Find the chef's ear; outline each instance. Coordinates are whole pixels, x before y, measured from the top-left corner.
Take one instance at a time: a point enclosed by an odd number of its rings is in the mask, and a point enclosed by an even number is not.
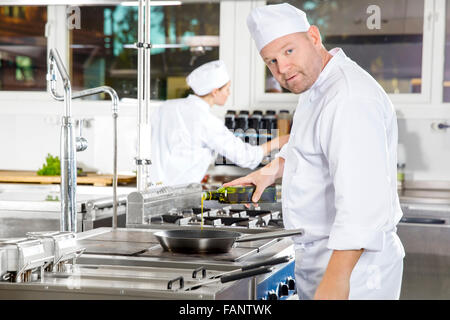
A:
[[[217,95],[219,91],[219,90],[220,89],[216,88],[212,90],[210,94],[214,99]]]
[[[311,25],[307,32],[310,37],[312,40],[314,45],[322,45],[322,42],[320,32],[316,25]]]

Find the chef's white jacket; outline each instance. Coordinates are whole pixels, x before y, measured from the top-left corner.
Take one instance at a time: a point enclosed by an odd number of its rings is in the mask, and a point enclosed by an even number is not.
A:
[[[224,156],[238,166],[255,169],[263,158],[263,149],[259,146],[255,146],[245,143],[231,132],[222,121],[211,113],[209,105],[196,95],[190,95],[186,98],[169,100],[154,110],[151,119],[152,135],[151,148],[151,157],[152,163],[150,175],[152,182],[162,182],[166,185],[182,184],[195,182],[199,183],[204,176],[216,153]]]
[[[311,251],[311,257],[306,256],[302,266],[296,270],[296,278],[315,279],[314,288],[320,282],[332,250],[365,250],[358,264],[371,260],[370,265],[383,269],[386,264],[402,261],[405,252],[395,232],[402,214],[397,193],[396,167],[397,163],[397,126],[395,110],[386,93],[372,77],[344,54],[341,49],[336,48],[330,51],[333,57],[324,68],[311,88],[300,95],[294,118],[289,141],[278,154],[285,159],[282,187],[283,218],[286,229],[304,228],[305,236],[293,237],[297,248],[304,255]],[[320,250],[330,250],[323,253],[327,258],[320,260],[317,255]],[[306,249],[315,243],[323,247],[312,250]],[[379,253],[386,249],[390,252],[372,256],[371,252]],[[401,283],[401,266],[398,266],[400,279],[396,284]],[[398,285],[395,289],[389,288],[388,292],[399,291]],[[305,295],[312,299],[314,290]],[[311,273],[301,277],[301,272]],[[361,274],[368,272],[366,266]]]

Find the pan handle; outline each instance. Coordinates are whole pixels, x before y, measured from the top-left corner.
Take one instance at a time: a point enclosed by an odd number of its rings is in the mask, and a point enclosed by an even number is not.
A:
[[[257,234],[243,236],[238,238],[236,238],[235,242],[243,242],[259,240],[270,239],[285,237],[292,236],[296,235],[299,236],[304,234],[304,229],[293,229],[289,230],[286,230],[270,232],[265,232]]]
[[[242,267],[241,270],[244,271],[256,268],[263,266],[271,266],[287,262],[292,258],[289,256],[283,256],[285,257],[281,257],[268,260],[252,264],[247,265]]]
[[[262,268],[253,269],[246,271],[226,276],[222,276],[219,282],[224,283],[245,278],[262,274],[268,273],[272,271],[272,267],[260,267]]]
[[[290,256],[283,256],[285,257],[276,258],[248,265],[242,267],[239,272],[254,269],[263,266],[273,266],[279,264],[288,262],[292,257]],[[237,270],[234,270],[230,271],[213,276],[211,279],[216,279],[227,275],[234,274],[238,271]]]

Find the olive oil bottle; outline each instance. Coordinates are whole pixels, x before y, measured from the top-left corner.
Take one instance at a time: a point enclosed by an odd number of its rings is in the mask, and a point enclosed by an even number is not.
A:
[[[222,187],[217,190],[213,191],[205,191],[202,197],[206,200],[215,200],[221,203],[239,204],[242,203],[252,203],[252,198],[255,188],[254,186],[244,186],[242,187]],[[263,192],[257,203],[273,203],[277,202],[276,191],[276,187],[273,185],[267,187]]]

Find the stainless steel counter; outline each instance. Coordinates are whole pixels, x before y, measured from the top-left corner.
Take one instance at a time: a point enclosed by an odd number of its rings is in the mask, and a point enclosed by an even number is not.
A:
[[[28,232],[58,230],[60,229],[60,217],[61,205],[59,199],[59,185],[15,184],[0,184],[0,238],[18,237],[22,237]],[[100,226],[106,226],[111,225],[110,222],[112,214],[112,203],[110,208],[102,208],[93,214],[92,209],[86,205],[90,202],[107,197],[112,197],[112,187],[77,186],[77,195],[78,231],[88,230]],[[135,188],[125,187],[118,187],[118,193],[124,200],[128,193],[135,190]],[[125,224],[125,206],[124,204],[119,207],[119,220],[123,227]]]
[[[404,261],[404,269],[402,286],[401,299],[450,299],[450,196],[449,183],[445,182],[436,183],[426,182],[410,182],[405,184],[408,189],[404,190],[403,194],[400,198],[403,214],[403,218],[398,226],[398,234],[404,246],[406,253]]]
[[[174,283],[172,289],[168,289],[168,282],[179,277],[183,277],[185,287],[201,284],[203,279],[192,279],[192,269],[174,268],[167,266],[165,268],[153,267],[113,266],[101,265],[77,265],[73,267],[69,265],[65,272],[47,273],[42,281],[26,283],[10,283],[0,282],[0,299],[57,299],[142,299],[196,299],[248,299],[251,282],[247,279],[225,284],[218,283],[205,286],[192,291],[185,291],[184,288],[180,288],[178,283]],[[222,271],[214,270],[207,270],[207,277],[218,275]]]

